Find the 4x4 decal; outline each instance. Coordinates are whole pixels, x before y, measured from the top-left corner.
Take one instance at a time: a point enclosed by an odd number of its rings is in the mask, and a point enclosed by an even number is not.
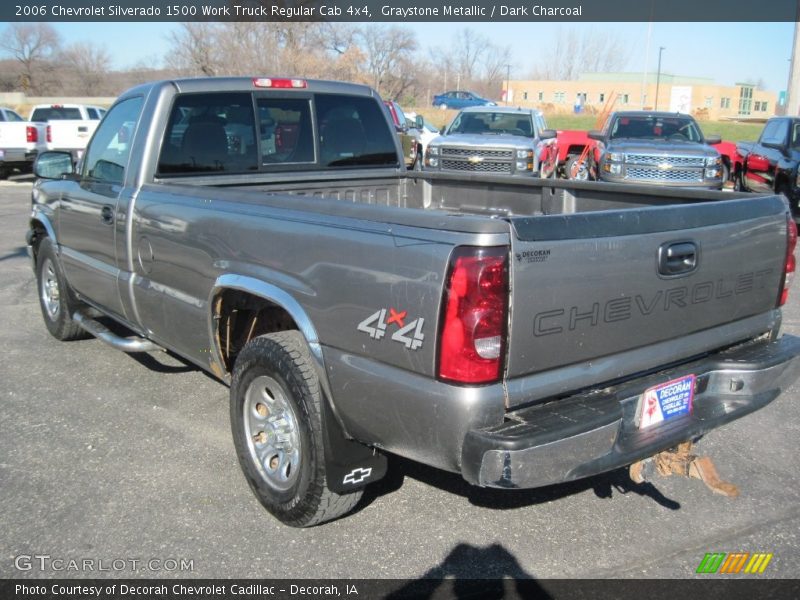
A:
[[[375,340],[379,340],[383,338],[389,325],[394,324],[399,328],[391,336],[391,340],[404,344],[408,349],[417,350],[422,346],[424,339],[423,329],[424,323],[424,318],[419,318],[405,324],[407,311],[398,311],[393,308],[381,309],[375,312],[358,324],[357,329],[367,334]]]

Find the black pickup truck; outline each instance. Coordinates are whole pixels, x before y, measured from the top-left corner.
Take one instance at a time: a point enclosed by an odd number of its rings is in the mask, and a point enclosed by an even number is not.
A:
[[[800,161],[800,117],[776,117],[768,120],[757,142],[740,142],[737,146],[737,152],[742,156],[742,170],[735,175],[735,187],[742,190],[762,193],[773,191],[784,194],[790,202],[792,212],[796,221],[800,215],[800,193],[797,180]]]

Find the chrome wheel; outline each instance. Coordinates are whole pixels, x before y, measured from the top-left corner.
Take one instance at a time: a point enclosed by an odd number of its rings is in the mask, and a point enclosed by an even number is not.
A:
[[[275,379],[267,376],[258,376],[251,382],[245,393],[244,410],[244,422],[250,456],[263,480],[276,490],[284,491],[290,488],[300,474],[300,463],[302,458],[300,433],[298,427],[298,421],[291,403],[287,398],[283,388]]]
[[[41,270],[41,299],[47,315],[50,319],[54,321],[58,318],[60,309],[60,290],[57,276],[54,265],[50,259],[46,258]]]

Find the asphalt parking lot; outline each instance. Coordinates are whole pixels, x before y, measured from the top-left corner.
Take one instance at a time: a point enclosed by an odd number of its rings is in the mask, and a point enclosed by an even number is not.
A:
[[[575,483],[536,490],[505,492],[472,488],[458,476],[392,457],[387,478],[369,489],[354,515],[305,531],[282,526],[261,508],[240,473],[229,432],[226,387],[196,369],[169,357],[138,357],[115,352],[96,339],[62,344],[50,336],[42,323],[33,276],[24,246],[31,182],[0,181],[0,342],[4,354],[0,369],[0,578],[38,577],[353,578],[485,577],[586,578],[691,578],[706,552],[767,552],[775,555],[762,577],[791,578],[800,573],[800,479],[797,468],[800,433],[800,388],[796,385],[762,411],[708,434],[697,450],[713,457],[722,477],[740,486],[741,497],[732,499],[714,495],[700,481],[671,477],[636,485],[621,470]],[[102,572],[54,570],[52,560],[126,561],[126,567]],[[800,335],[800,283],[796,286],[784,314],[784,331]],[[50,555],[44,570],[40,561],[20,562],[19,556]],[[180,561],[193,567],[181,572]]]

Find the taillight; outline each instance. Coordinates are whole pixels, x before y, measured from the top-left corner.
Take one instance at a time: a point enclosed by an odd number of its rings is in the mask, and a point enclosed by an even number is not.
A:
[[[468,384],[481,384],[495,382],[501,378],[506,340],[509,289],[508,280],[508,247],[459,247],[452,253],[445,292],[439,348],[438,374],[441,379]]]
[[[35,126],[26,126],[26,139],[28,143],[33,143],[38,142],[38,132]]]
[[[789,290],[793,279],[796,268],[796,259],[794,255],[797,243],[798,233],[797,227],[791,215],[787,215],[787,243],[784,267],[784,274],[782,280],[782,286],[778,306],[782,306],[787,302]]]
[[[48,125],[46,127],[46,139],[47,143],[52,143],[51,127],[52,126]]]

